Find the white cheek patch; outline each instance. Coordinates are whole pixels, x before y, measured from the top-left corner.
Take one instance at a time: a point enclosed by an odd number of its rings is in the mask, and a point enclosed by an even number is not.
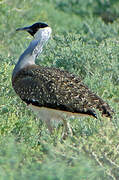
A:
[[[39,29],[38,32],[34,35],[35,39],[39,39],[43,38],[48,40],[49,39],[52,32],[52,29],[49,27],[45,27],[47,28]]]
[[[46,27],[46,28],[39,29],[39,31],[35,34],[34,38],[35,39],[31,42],[34,43],[34,49],[32,53],[33,56],[34,54],[36,58],[42,51],[43,47],[46,43],[50,37],[51,33],[52,33],[52,29],[50,27]]]

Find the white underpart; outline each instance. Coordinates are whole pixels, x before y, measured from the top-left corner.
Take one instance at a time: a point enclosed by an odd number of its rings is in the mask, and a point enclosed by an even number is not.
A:
[[[84,115],[83,114],[77,113],[73,113],[66,111],[57,110],[49,108],[43,107],[33,106],[35,105],[30,104],[28,107],[36,114],[38,118],[39,118],[45,122],[47,126],[49,131],[52,132],[52,130],[60,124],[63,123],[65,127],[66,132],[68,127],[69,131],[70,129],[69,125],[67,121],[67,118],[81,118],[79,117]],[[85,115],[84,116],[85,118]]]
[[[58,124],[63,123],[64,119],[68,117],[68,114],[65,114],[65,111],[64,113],[61,111],[60,111],[53,109],[42,107],[38,107],[30,104],[28,107],[33,110],[33,111],[37,116],[39,118],[45,122],[50,132],[52,132],[53,128],[58,126]]]

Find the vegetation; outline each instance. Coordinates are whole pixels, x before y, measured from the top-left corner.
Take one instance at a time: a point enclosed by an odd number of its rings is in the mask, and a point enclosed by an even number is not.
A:
[[[0,71],[0,180],[11,179],[30,179],[35,180],[39,179],[46,180],[104,180],[119,179],[119,20],[118,16],[119,0],[79,0],[67,0],[63,1],[59,0],[31,0],[17,1],[13,0],[9,1],[0,0]],[[109,103],[114,110],[115,114],[112,120],[104,118],[97,112],[99,117],[97,120],[88,117],[84,117],[79,119],[70,119],[68,120],[73,130],[73,136],[68,136],[66,140],[61,139],[61,127],[53,133],[55,134],[50,135],[43,121],[38,120],[34,114],[26,106],[15,93],[11,85],[11,75],[15,64],[19,56],[29,44],[31,37],[26,33],[21,32],[17,33],[15,31],[16,28],[32,24],[38,21],[45,21],[52,27],[53,31],[52,37],[48,44],[45,48],[43,54],[38,58],[37,63],[46,66],[53,66],[67,70],[77,75],[81,76],[82,80],[96,93]]]

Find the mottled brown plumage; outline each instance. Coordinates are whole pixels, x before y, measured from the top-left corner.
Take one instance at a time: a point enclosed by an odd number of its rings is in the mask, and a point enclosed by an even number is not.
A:
[[[20,97],[20,98],[28,104],[32,104],[36,106],[43,107],[44,107],[75,113],[80,113],[90,115],[96,117],[95,111],[93,110],[97,109],[102,112],[102,115],[109,117],[113,116],[112,115],[112,111],[107,103],[105,102],[98,96],[94,93],[90,91],[88,87],[82,82],[80,78],[76,76],[65,71],[60,70],[60,69],[44,67],[35,65],[31,65],[20,70],[12,80],[12,83],[14,88],[16,92]]]

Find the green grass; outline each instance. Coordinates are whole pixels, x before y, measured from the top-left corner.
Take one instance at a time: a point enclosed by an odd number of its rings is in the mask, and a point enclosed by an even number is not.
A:
[[[0,56],[0,180],[13,179],[30,179],[35,180],[39,179],[48,180],[104,180],[119,179],[119,92],[119,20],[118,16],[119,2],[115,0],[84,1],[68,0],[63,1],[59,0],[25,0],[23,1],[17,0],[6,1],[0,0]],[[20,55],[28,45],[32,38],[26,33],[21,32],[17,33],[15,31],[16,28],[32,24],[38,21],[45,21],[52,27],[53,31],[52,37],[42,54],[37,60],[37,64],[41,63],[46,66],[52,66],[67,70],[81,77],[84,82],[95,92],[105,100],[114,109],[115,113],[114,118],[111,120],[101,117],[97,111],[99,118],[96,120],[92,118],[69,119],[69,123],[73,129],[74,137],[69,136],[64,142],[61,137],[61,132],[56,130],[53,135],[50,135],[44,123],[36,118],[36,117],[19,98],[15,93],[11,84],[11,77],[12,71],[17,60]],[[105,22],[102,17],[104,12],[108,12],[113,19],[113,23]]]

